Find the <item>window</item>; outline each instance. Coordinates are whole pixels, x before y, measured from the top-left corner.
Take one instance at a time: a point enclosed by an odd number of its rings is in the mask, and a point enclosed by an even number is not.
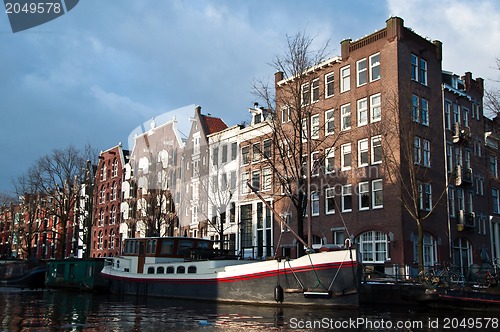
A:
[[[382,152],[383,154],[382,148],[382,144],[381,135],[379,135],[371,138],[371,152],[372,164],[380,164],[382,161]]]
[[[465,108],[462,109],[463,117],[463,125],[468,128],[469,126],[469,110]]]
[[[446,147],[446,156],[447,168],[448,172],[452,172],[453,170],[453,145],[449,144],[447,144]]]
[[[301,105],[307,105],[309,102],[309,92],[310,86],[309,88],[309,83],[304,83],[301,87],[301,92],[302,96]]]
[[[348,184],[350,185],[346,185],[342,186],[342,212],[351,212],[352,210],[352,185]]]
[[[350,104],[346,104],[341,106],[341,130],[347,130],[351,128],[351,117]]]
[[[459,188],[457,190],[456,188],[457,200],[457,204],[458,210],[465,210],[465,204],[464,193],[463,189]]]
[[[341,154],[342,154],[341,158],[342,158],[341,162],[342,166],[342,170],[347,170],[351,168],[351,158],[352,160],[351,153],[351,145],[352,144],[348,143],[341,146]]]
[[[331,187],[333,188],[326,188],[325,191],[325,214],[334,214],[335,212],[335,188]]]
[[[263,145],[263,158],[265,159],[269,159],[271,156],[271,139],[266,139],[268,140],[264,140]]]
[[[368,111],[367,98],[364,98],[357,101],[357,108],[358,122],[358,126],[362,126],[367,124],[368,122]]]
[[[423,238],[423,246],[424,266],[432,266],[437,263],[437,243],[435,239],[428,233],[424,233]],[[418,262],[418,238],[416,237],[414,241],[414,261]]]
[[[412,54],[411,55],[411,79],[417,81],[418,81],[418,58],[416,55]]]
[[[460,106],[457,104],[453,104],[453,125],[460,123]]]
[[[451,120],[451,109],[452,105],[451,102],[450,102],[446,100],[444,105],[445,117],[444,122],[445,120],[445,129],[450,130],[452,129]]]
[[[311,195],[312,216],[318,216],[320,212],[320,208],[319,193],[317,192],[312,192]]]
[[[369,160],[368,149],[369,151],[368,143],[368,139],[358,140],[358,166],[361,167],[367,166],[369,164]]]
[[[231,145],[231,161],[232,161],[236,160],[237,156],[237,142],[233,142]]]
[[[325,75],[325,99],[334,95],[334,72]]]
[[[311,138],[316,139],[320,138],[319,137],[320,124],[320,120],[319,115],[313,115],[311,118]]]
[[[230,174],[230,190],[234,191],[236,188],[236,184],[237,180],[236,175],[236,171],[231,171]]]
[[[414,164],[420,164],[421,162],[421,142],[420,138],[416,136],[414,140]]]
[[[267,168],[263,170],[262,175],[262,189],[263,191],[267,191],[271,190],[272,182],[272,176],[271,169],[269,168]]]
[[[357,86],[359,86],[363,85],[367,83],[367,62],[366,58],[361,60],[360,60],[356,63],[357,75]]]
[[[319,99],[319,79],[316,79],[312,81],[312,92],[311,94],[312,102],[317,102]]]
[[[461,147],[457,146],[455,148],[455,165],[459,165],[462,166],[463,164],[462,151]]]
[[[259,191],[260,191],[261,187],[260,186],[260,171],[253,171],[252,174],[252,186],[254,190]]]
[[[241,174],[241,189],[240,187],[241,194],[247,194],[249,191],[248,185],[247,184],[249,180],[249,173],[245,172]]]
[[[380,79],[381,75],[380,74],[380,53],[378,53],[373,55],[369,57],[370,67],[370,81],[374,81]]]
[[[450,217],[455,217],[455,189],[453,188],[449,188],[448,191],[448,201],[449,213]]]
[[[281,122],[284,123],[285,123],[290,121],[290,108],[288,107],[283,107],[281,111]]]
[[[314,176],[318,176],[321,167],[320,162],[320,156],[318,151],[311,153],[311,175]]]
[[[329,111],[325,111],[325,135],[329,135],[333,134],[335,130],[334,125],[334,110],[327,110]]]
[[[302,126],[301,125],[302,132],[302,141],[307,141],[308,136],[307,125],[307,119],[305,118],[301,120]]]
[[[340,230],[340,229],[338,230],[334,229],[333,232],[332,237],[333,235],[333,244],[337,246],[341,246],[341,247],[345,245],[345,231],[344,229]]]
[[[390,259],[388,255],[388,239],[386,234],[382,232],[378,231],[369,231],[360,235],[358,239],[359,243],[359,249],[362,255],[362,262],[365,263],[369,262],[372,263],[383,263],[387,260]]]
[[[500,213],[500,200],[499,193],[498,189],[494,188],[492,188],[492,199],[493,213],[498,214]]]
[[[326,150],[325,163],[325,173],[327,174],[336,172],[335,171],[335,163],[334,152],[334,148],[331,148]]]
[[[216,147],[212,149],[212,161],[214,166],[217,166],[219,162],[219,149],[220,148]]]
[[[347,66],[340,69],[341,82],[340,91],[342,93],[350,90],[350,66]]]
[[[223,145],[222,147],[222,151],[221,162],[223,163],[227,163],[228,157],[227,159],[228,155],[228,147],[227,145]]]
[[[370,106],[371,122],[381,121],[381,94],[376,94],[371,96],[370,97]]]
[[[431,211],[432,207],[432,191],[431,184],[429,183],[420,183],[419,186],[420,205],[420,209],[423,210],[427,211]]]
[[[383,184],[382,179],[372,180],[372,208],[374,209],[383,207]]]
[[[419,101],[418,96],[414,95],[412,95],[412,117],[414,122],[419,122],[420,118],[419,109]]]
[[[370,195],[369,182],[362,182],[357,186],[359,186],[358,191],[359,189],[359,209],[360,211],[364,210],[368,210],[370,206]]]
[[[427,85],[427,61],[423,59],[420,59],[420,70],[419,75],[420,83],[424,85]]]
[[[118,174],[118,160],[116,159],[114,159],[112,166],[112,177],[116,177]]]
[[[116,222],[116,206],[114,206],[111,208],[110,217],[110,224],[114,225]]]
[[[484,195],[484,179],[481,177],[477,177],[476,180],[475,189],[476,187],[476,194],[482,196]]]
[[[490,155],[490,159],[489,157],[490,163],[490,175],[495,178],[497,178],[498,174],[497,160],[496,156]]]
[[[423,139],[422,138],[423,148],[423,154],[422,165],[426,167],[430,167],[431,166],[430,151],[431,145],[429,140]]]
[[[428,126],[429,124],[429,117],[428,102],[426,99],[422,98],[421,99],[420,101],[421,105],[421,123],[424,125]]]
[[[261,145],[259,141],[258,143],[254,143],[252,146],[252,163],[259,162],[261,158]]]
[[[250,147],[248,146],[246,146],[241,148],[241,165],[245,165],[249,163],[249,153]]]

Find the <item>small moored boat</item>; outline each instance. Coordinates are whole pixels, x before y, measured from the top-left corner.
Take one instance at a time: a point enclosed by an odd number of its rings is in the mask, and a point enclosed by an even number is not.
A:
[[[248,260],[230,255],[225,251],[213,249],[213,242],[205,239],[178,237],[138,238],[125,239],[123,256],[110,258],[101,273],[105,278],[109,279],[110,291],[114,293],[144,296],[153,296],[226,302],[261,304],[311,305],[353,307],[358,307],[358,292],[360,280],[360,272],[356,250],[352,248],[327,249],[305,255],[296,259]]]
[[[107,289],[107,281],[101,276],[100,272],[104,265],[104,258],[92,258],[88,259],[68,258],[69,259],[55,260],[48,261],[45,284],[47,288],[57,288],[78,290],[85,291],[97,291]]]

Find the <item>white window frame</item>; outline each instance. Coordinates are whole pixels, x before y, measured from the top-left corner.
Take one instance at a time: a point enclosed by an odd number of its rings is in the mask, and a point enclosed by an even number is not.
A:
[[[325,214],[335,214],[335,187],[328,187],[326,188],[325,189]],[[331,203],[331,207],[330,205]]]
[[[360,182],[358,185],[358,207],[359,211],[363,211],[371,209],[370,208],[370,185],[368,181],[364,182]],[[366,201],[368,205],[366,206],[361,206],[364,202],[363,197],[366,196]]]
[[[352,204],[353,206],[352,197],[352,184],[342,185],[342,205],[341,203],[342,212],[352,212]],[[350,196],[351,202],[351,208],[346,208],[345,199]]]
[[[352,152],[351,143],[347,143],[342,145],[341,146],[341,170],[350,170],[352,167]],[[349,155],[350,157],[350,165],[345,165],[346,161],[346,156]]]
[[[456,216],[455,195],[455,189],[450,187],[449,189],[448,187],[448,199],[449,213],[450,217],[454,217]]]
[[[325,162],[325,174],[330,174],[335,173],[335,150],[332,146],[332,148],[326,149]]]
[[[359,87],[367,84],[369,78],[368,77],[368,63],[366,58],[359,60],[356,63],[356,77],[357,87]],[[363,69],[362,64],[364,64],[364,68]]]
[[[383,156],[382,143],[382,135],[379,135],[371,137],[371,164],[373,165],[382,163]],[[376,148],[379,147],[380,149],[380,160],[376,160],[375,158],[377,155],[376,151],[375,153],[375,148]]]
[[[428,64],[426,60],[421,58],[419,60],[419,82],[424,85],[427,86],[428,83],[427,78],[428,68]]]
[[[330,109],[330,110],[325,111],[325,135],[331,135],[335,133],[335,129],[334,114],[334,109]]]
[[[411,79],[418,82],[419,80],[419,60],[418,56],[412,53],[411,56]]]
[[[376,122],[381,120],[381,111],[382,113],[381,106],[381,94],[379,93],[370,96],[370,114],[371,122]]]
[[[290,121],[290,108],[286,106],[281,108],[281,123],[286,123]]]
[[[381,69],[380,64],[381,66],[380,59],[380,52],[374,54],[369,57],[370,75],[370,82],[372,82],[380,79],[381,78],[381,74],[380,69]],[[378,70],[378,76],[376,75],[374,75],[375,70]],[[378,60],[376,59],[378,56]]]
[[[320,195],[317,191],[313,191],[312,193],[311,191],[311,215],[314,216],[319,216],[320,214]]]
[[[319,78],[315,79],[314,79],[311,84],[311,102],[313,103],[318,102],[320,98],[319,85]]]
[[[372,181],[372,189],[371,187],[372,193],[372,209],[378,209],[383,208],[383,179],[377,179]],[[377,202],[377,199],[378,195],[381,195],[381,204]]]
[[[308,83],[303,83],[301,86],[301,106],[308,105],[310,101],[310,84]]]
[[[317,139],[319,138],[320,126],[320,118],[319,114],[317,114],[312,116],[311,117],[311,138],[313,139]]]
[[[358,127],[360,127],[368,124],[369,119],[368,110],[368,99],[366,98],[362,98],[357,101],[357,113]]]
[[[345,104],[340,107],[341,113],[341,131],[351,130],[351,123],[352,122],[351,115],[351,110],[350,103],[346,104]]]
[[[324,79],[325,85],[325,98],[328,98],[334,96],[334,85],[335,79],[334,72],[333,72],[326,74]],[[328,92],[331,91],[331,94]]]
[[[247,183],[249,180],[249,174],[248,172],[245,172],[241,173],[241,182],[240,193],[244,195],[249,193],[249,188],[247,184]]]
[[[422,165],[426,167],[431,167],[431,143],[430,141],[426,139],[422,139],[421,141],[422,145]]]
[[[500,213],[500,201],[499,190],[495,188],[493,188],[491,189],[492,197],[492,203],[493,213],[498,214]]]
[[[369,143],[368,139],[360,139],[362,140],[358,140],[358,167],[364,167],[369,165]],[[363,161],[363,157],[365,157],[366,161],[364,163]]]
[[[427,126],[429,126],[429,104],[428,100],[424,98],[420,98],[421,112],[421,124]]]
[[[272,175],[271,168],[264,168],[262,172],[262,191],[270,191],[272,188]]]
[[[340,68],[340,91],[341,93],[346,92],[350,90],[350,65]]]

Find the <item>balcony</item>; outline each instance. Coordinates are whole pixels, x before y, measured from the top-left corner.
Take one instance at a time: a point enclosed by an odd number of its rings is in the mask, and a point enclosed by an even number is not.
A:
[[[453,138],[453,143],[457,144],[459,143],[463,144],[467,143],[471,135],[470,133],[470,129],[466,127],[462,127],[457,121],[455,124],[455,128]]]
[[[458,224],[459,230],[462,229],[474,229],[475,227],[475,213],[473,212],[468,212],[464,210],[460,210],[459,213],[459,217]]]
[[[472,186],[473,182],[473,178],[472,169],[470,168],[465,168],[460,165],[456,165],[455,168],[454,174],[455,178],[455,186],[459,187],[461,186],[465,187],[469,187]]]

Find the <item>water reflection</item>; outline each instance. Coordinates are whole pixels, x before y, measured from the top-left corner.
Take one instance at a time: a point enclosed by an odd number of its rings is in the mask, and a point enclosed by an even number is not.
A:
[[[313,327],[332,328],[339,330],[358,330],[349,325],[345,328],[339,329],[337,324],[360,319],[378,323],[382,321],[391,322],[401,321],[408,322],[422,322],[421,326],[414,326],[403,328],[384,328],[380,326],[365,326],[363,330],[425,331],[448,330],[428,327],[429,320],[447,317],[498,317],[498,313],[439,311],[422,308],[395,307],[391,308],[363,308],[359,310],[351,310],[285,307],[281,308],[240,305],[223,305],[206,302],[186,301],[128,296],[124,297],[103,294],[81,293],[45,290],[41,291],[25,291],[14,289],[0,288],[0,305],[3,309],[0,313],[0,331],[160,331],[171,330],[194,331],[228,331],[241,330],[250,331],[273,330],[287,330],[292,328],[313,329]],[[311,324],[323,324],[314,326]]]

